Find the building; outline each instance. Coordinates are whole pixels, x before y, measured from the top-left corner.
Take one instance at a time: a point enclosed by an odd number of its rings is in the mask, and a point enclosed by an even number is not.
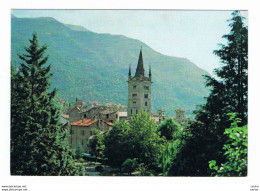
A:
[[[93,105],[89,108],[84,107],[84,104],[77,99],[75,105],[70,110],[67,115],[62,115],[68,117],[70,134],[68,142],[73,149],[82,148],[84,152],[89,152],[90,150],[88,146],[89,140],[93,137],[92,135],[93,129],[99,129],[103,133],[107,132],[111,128],[113,123],[120,120],[120,118],[126,117],[120,113],[118,108],[111,106]]]
[[[165,111],[163,110],[158,110],[157,113],[152,113],[152,118],[155,122],[157,125],[158,125],[166,119],[168,117],[165,115]]]
[[[149,69],[149,77],[145,77],[145,72],[142,53],[142,49],[141,48],[140,52],[137,66],[135,75],[133,78],[131,75],[131,66],[129,66],[128,83],[128,106],[127,111],[128,117],[129,119],[132,115],[136,114],[142,110],[151,113],[151,87],[152,81],[151,76],[151,66]]]
[[[124,121],[128,120],[127,116],[127,112],[123,111],[119,112],[119,121]]]
[[[93,128],[94,129],[99,129],[102,133],[106,132],[111,128],[112,124],[111,122],[100,119],[83,119],[85,118],[78,120],[71,123],[70,124],[70,133],[69,142],[71,146],[73,149],[82,148],[83,152],[89,153],[90,149],[88,146],[89,142],[92,137]]]
[[[174,117],[172,118],[182,126],[188,124],[189,121],[190,123],[191,119],[187,116],[185,114],[185,110],[181,109],[174,110],[176,111],[176,117]]]
[[[157,113],[152,113],[151,94],[152,76],[151,71],[151,67],[149,67],[149,74],[147,78],[145,75],[144,63],[143,61],[142,50],[141,48],[135,74],[132,78],[131,71],[131,66],[129,66],[128,83],[128,103],[127,112],[119,111],[119,108],[111,105],[110,106],[100,105],[97,103],[92,104],[90,107],[86,106],[86,103],[81,100],[76,99],[75,105],[68,113],[69,119],[67,118],[66,119],[69,120],[70,127],[70,136],[69,141],[72,147],[73,148],[82,147],[85,152],[89,152],[88,144],[90,139],[93,137],[92,134],[94,128],[98,129],[103,133],[107,131],[112,128],[112,124],[117,121],[122,120],[129,120],[134,114],[138,114],[141,110],[145,111],[151,114],[151,117],[156,123],[158,125],[166,119],[165,111],[161,110],[158,110]],[[171,117],[182,126],[187,124],[190,119],[185,115],[185,110],[181,109],[176,109],[176,117]],[[66,122],[65,118],[64,118],[64,123]],[[65,114],[63,117],[67,117]]]
[[[108,106],[98,105],[87,108],[80,104],[80,106],[77,101],[76,102],[75,106],[71,108],[67,114],[68,116],[69,114],[69,121],[70,123],[78,120],[83,118],[88,119],[104,119],[104,120],[112,122],[112,123],[119,120],[119,110],[117,107],[113,106]]]

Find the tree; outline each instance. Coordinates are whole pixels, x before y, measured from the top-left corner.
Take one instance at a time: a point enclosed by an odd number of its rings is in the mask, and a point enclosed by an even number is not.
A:
[[[221,148],[217,148],[218,142],[217,136],[213,136],[212,132],[203,123],[199,121],[195,121],[182,131],[182,133],[178,141],[174,146],[174,153],[172,161],[170,166],[166,172],[167,175],[174,176],[206,176],[210,175],[210,170],[208,167],[208,161],[215,157],[216,155],[220,155]]]
[[[108,159],[108,163],[113,166],[119,167],[121,171],[122,165],[122,163],[128,158],[129,158],[131,150],[130,152],[129,147],[130,147],[129,140],[129,135],[130,127],[128,122],[124,121],[120,121],[114,123],[111,130],[105,135],[104,141],[105,147],[104,154],[107,159]]]
[[[132,159],[135,158],[138,164],[142,163],[149,168],[153,168],[157,167],[158,161],[161,155],[162,150],[164,146],[164,139],[160,138],[156,131],[156,124],[151,118],[149,113],[142,111],[138,114],[134,115],[131,119],[129,123],[124,121],[120,122],[114,123],[111,131],[109,131],[104,140],[105,146],[105,156],[110,164],[121,168],[124,161],[128,158]]]
[[[82,154],[84,151],[84,150],[81,144],[80,144],[76,147],[75,152],[75,158],[78,160],[82,159]]]
[[[130,158],[126,159],[122,165],[123,170],[129,174],[127,175],[131,175],[131,174],[137,167],[138,166],[136,160],[134,159],[128,159]]]
[[[212,175],[221,176],[246,176],[247,174],[247,140],[248,136],[247,125],[242,126],[244,127],[239,127],[238,125],[241,121],[238,117],[237,119],[234,113],[230,113],[229,115],[232,122],[230,128],[226,128],[224,134],[228,135],[228,139],[225,144],[223,148],[226,160],[225,162],[221,164],[221,167],[217,166],[215,160],[213,160],[209,162],[209,166],[212,171]]]
[[[169,169],[171,166],[172,161],[174,157],[174,144],[170,142],[171,143],[166,143],[166,146],[164,150],[163,150],[161,163],[162,171],[163,175],[168,175]]]
[[[213,52],[215,54],[219,57],[223,67],[213,70],[217,77],[205,76],[206,80],[206,86],[212,89],[209,95],[206,99],[206,103],[198,107],[197,111],[193,112],[196,114],[195,121],[189,127],[185,129],[186,135],[182,138],[183,144],[179,152],[173,162],[170,173],[174,175],[181,176],[185,175],[192,176],[208,176],[212,173],[208,165],[208,161],[215,159],[220,163],[222,163],[226,160],[222,149],[228,137],[225,133],[224,135],[225,128],[229,126],[229,117],[225,114],[238,112],[238,116],[241,120],[239,125],[243,126],[243,125],[247,124],[247,98],[248,94],[247,85],[248,73],[247,75],[248,61],[248,30],[246,26],[244,26],[243,17],[240,16],[239,11],[235,11],[231,14],[233,19],[229,20],[231,29],[230,33],[222,37],[227,40],[227,44],[221,44],[220,49]]]
[[[175,157],[176,153],[177,153],[179,148],[178,148],[181,141],[180,140],[182,134],[182,130],[180,125],[171,118],[168,118],[165,120],[159,125],[157,130],[160,134],[160,136],[166,138],[165,145],[164,150],[163,148],[161,159],[159,163],[159,167],[160,166],[163,173],[163,175],[167,176],[169,172],[170,167],[172,162]]]
[[[197,112],[197,119],[201,121],[205,122],[206,125],[216,123],[217,126],[225,127],[229,124],[228,120],[227,113],[234,112],[238,113],[238,116],[241,120],[241,125],[247,124],[247,111],[248,89],[248,31],[247,27],[243,23],[243,17],[240,16],[239,11],[235,11],[232,13],[233,17],[229,25],[231,28],[230,34],[222,36],[228,41],[226,45],[222,44],[220,49],[213,52],[219,57],[221,62],[223,65],[222,67],[214,70],[215,74],[217,75],[217,79],[209,76],[205,76],[206,80],[206,86],[211,87],[212,90],[211,93],[207,99],[207,103],[203,106]],[[223,127],[222,130],[223,133]]]
[[[96,129],[94,129],[93,132],[93,136],[89,143],[89,146],[91,150],[90,153],[94,155],[96,158],[96,162],[98,157],[102,157],[103,156],[104,148],[105,148],[104,143],[104,136],[105,135],[101,134],[100,130]]]
[[[181,128],[180,125],[171,118],[168,118],[162,122],[158,127],[158,132],[162,133],[161,134],[161,136],[163,136],[168,140],[172,140],[178,138],[179,134]]]
[[[39,47],[36,33],[34,33],[33,37],[30,41],[30,46],[24,50],[28,53],[27,54],[19,55],[21,61],[18,73],[12,75],[11,100],[11,175],[75,175],[79,173],[79,167],[74,164],[74,159],[72,155],[72,150],[69,148],[67,140],[68,133],[66,128],[61,125],[59,121],[59,113],[55,105],[54,100],[56,93],[56,89],[49,91],[50,85],[49,81],[52,75],[50,72],[51,66],[47,64],[48,57],[43,57],[43,55],[47,49],[46,45]]]
[[[140,163],[144,163],[148,168],[157,168],[158,164],[158,161],[161,155],[162,151],[164,147],[164,139],[160,138],[160,137],[157,133],[156,126],[155,122],[151,118],[150,114],[146,112],[141,110],[141,112],[133,116],[130,121],[129,142],[129,150],[131,154],[131,158],[136,158],[137,161],[140,165]]]
[[[216,75],[221,79],[217,83],[215,79],[208,76],[208,86],[213,86],[213,89],[217,89],[220,85],[224,91],[219,91],[215,92],[224,96],[225,101],[228,106],[227,110],[233,111],[238,113],[238,117],[242,120],[242,124],[247,124],[247,112],[248,90],[248,41],[248,30],[246,26],[244,26],[243,21],[244,18],[240,16],[239,11],[232,12],[233,17],[230,21],[231,33],[222,37],[228,40],[227,46],[222,44],[220,50],[215,50],[214,53],[219,57],[221,62],[223,63],[223,67],[215,70]],[[214,85],[216,84],[216,88]]]

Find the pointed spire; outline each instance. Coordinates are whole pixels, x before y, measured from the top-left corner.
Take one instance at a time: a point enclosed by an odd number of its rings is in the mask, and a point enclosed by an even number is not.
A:
[[[129,63],[129,76],[131,76],[131,65]]]
[[[150,79],[152,74],[151,73],[151,64],[149,67],[149,75]]]
[[[144,76],[145,72],[143,62],[142,51],[142,47],[141,47],[139,56],[138,65],[137,65],[135,77],[137,77]]]
[[[76,97],[75,107],[76,106],[78,106],[78,98]]]

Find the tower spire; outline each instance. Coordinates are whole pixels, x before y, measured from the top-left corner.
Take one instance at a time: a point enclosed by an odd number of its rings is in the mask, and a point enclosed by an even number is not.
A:
[[[129,63],[129,76],[131,76],[131,65]]]
[[[152,74],[151,73],[151,64],[149,67],[149,75],[150,79]]]
[[[143,62],[142,51],[142,47],[141,47],[139,56],[138,65],[137,65],[135,77],[137,77],[144,76],[145,72]]]

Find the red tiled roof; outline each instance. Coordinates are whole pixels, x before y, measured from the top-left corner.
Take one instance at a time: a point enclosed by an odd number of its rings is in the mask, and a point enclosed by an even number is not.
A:
[[[110,126],[112,126],[113,123],[108,121],[105,121],[104,119],[104,123]]]
[[[86,119],[82,119],[72,122],[71,125],[74,126],[86,126],[87,127],[95,123],[96,122],[98,121],[95,119],[88,119],[84,118]]]

